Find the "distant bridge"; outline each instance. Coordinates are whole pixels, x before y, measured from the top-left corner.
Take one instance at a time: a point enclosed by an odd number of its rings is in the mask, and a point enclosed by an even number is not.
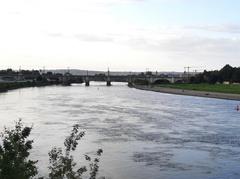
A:
[[[184,77],[176,76],[164,76],[166,77],[162,76],[132,76],[134,77],[129,77],[129,81],[127,82],[131,83],[135,83],[134,82],[139,80],[145,82],[147,82],[149,84],[153,84],[170,83],[180,83],[184,81],[185,80]]]
[[[96,75],[92,76],[84,75],[78,76],[80,75],[72,75],[68,77],[65,77],[63,81],[64,84],[79,83],[85,83],[86,86],[90,86],[90,82],[93,81],[102,82],[106,82],[107,87],[108,86],[111,86],[111,82],[122,82],[133,83],[138,80],[141,80],[146,82],[149,84],[153,84],[170,83],[180,83],[184,81],[184,78],[182,77],[168,77],[154,76],[150,77],[138,76],[133,76],[127,75],[129,76],[124,75],[118,76],[120,75],[108,75],[110,76],[102,75]]]
[[[70,85],[72,83],[85,83],[86,86],[90,86],[90,82],[93,81],[105,81],[107,86],[111,86],[111,82],[129,82],[129,76],[119,75],[110,75],[110,71],[108,70],[107,74],[108,75],[104,74],[88,75],[88,71],[86,71],[86,75],[71,75],[69,72],[64,74],[63,79],[63,84],[68,85]]]
[[[175,77],[177,76],[173,77],[161,77],[155,76],[157,77],[151,77],[150,76],[149,81],[151,84],[155,84],[160,83],[164,81],[168,81],[169,83],[173,83],[182,82],[184,80],[183,77]]]
[[[81,76],[82,79],[86,86],[89,86],[91,81],[106,82],[107,86],[111,86],[111,82],[129,82],[129,76],[125,76],[111,75],[108,76],[104,75],[99,75],[89,76],[85,75],[87,76]]]
[[[81,76],[81,78],[85,81],[87,77],[89,81],[106,81],[108,77],[106,76]],[[111,80],[111,81],[118,82],[128,82],[129,76],[124,76],[113,75],[109,76]]]
[[[170,76],[165,75],[146,75],[142,76],[138,75],[110,75],[110,73],[109,68],[107,74],[101,74],[89,75],[87,70],[86,72],[86,75],[71,75],[69,72],[64,75],[63,78],[63,84],[70,85],[68,84],[75,83],[85,83],[86,86],[89,86],[91,81],[105,81],[107,86],[111,86],[111,82],[128,82],[129,84],[133,83],[137,80],[143,81],[148,84],[155,84],[168,83],[172,83],[183,82],[184,80],[184,78],[179,76],[174,75]]]

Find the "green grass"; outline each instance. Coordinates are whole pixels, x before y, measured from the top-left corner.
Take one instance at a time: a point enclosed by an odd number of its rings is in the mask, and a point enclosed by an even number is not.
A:
[[[240,85],[234,84],[227,85],[223,84],[164,84],[160,85],[157,85],[155,86],[164,87],[180,89],[191,90],[201,91],[212,92],[229,93],[236,94],[240,94]]]

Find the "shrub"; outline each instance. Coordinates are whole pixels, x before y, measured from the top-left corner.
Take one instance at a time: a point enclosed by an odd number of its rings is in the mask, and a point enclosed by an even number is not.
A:
[[[15,123],[15,128],[11,130],[6,128],[5,128],[3,133],[1,133],[2,145],[0,143],[0,179],[29,179],[35,177],[38,173],[36,165],[37,161],[33,161],[28,159],[30,154],[29,152],[32,148],[33,140],[29,140],[27,139],[31,133],[32,127],[23,127],[22,121],[20,120]],[[64,145],[65,149],[54,147],[49,153],[49,158],[50,166],[48,167],[50,171],[49,175],[49,179],[81,179],[83,174],[86,174],[87,171],[90,179],[95,179],[98,173],[100,157],[104,150],[100,149],[96,152],[96,156],[92,159],[89,155],[85,155],[85,160],[89,163],[89,167],[83,166],[77,169],[76,168],[76,163],[74,162],[74,158],[71,154],[72,151],[75,151],[78,145],[78,141],[85,135],[85,132],[79,132],[79,125],[74,125],[70,135],[65,140]],[[42,177],[38,179],[44,179]]]
[[[23,127],[23,126],[20,119],[15,125],[15,128],[11,130],[6,128],[5,128],[3,133],[1,133],[2,143],[2,145],[0,145],[0,178],[3,179],[27,179],[34,176],[38,173],[36,165],[37,161],[28,160],[29,154],[29,150],[31,150],[33,141],[31,140],[26,140],[29,136],[32,129],[31,127]]]
[[[74,125],[70,136],[65,139],[64,145],[65,149],[63,153],[62,148],[58,148],[54,147],[49,153],[50,166],[49,169],[50,169],[49,178],[54,179],[65,179],[63,178],[72,179],[80,179],[84,173],[88,171],[86,166],[81,167],[78,169],[74,170],[76,163],[75,163],[72,155],[71,154],[72,151],[75,151],[78,144],[78,142],[85,134],[85,132],[79,132],[79,125]],[[90,156],[86,155],[85,156],[85,160],[89,162],[89,179],[95,179],[97,175],[99,167],[98,165],[99,161],[99,157],[103,153],[102,149],[99,149],[96,154],[97,156],[93,161]]]

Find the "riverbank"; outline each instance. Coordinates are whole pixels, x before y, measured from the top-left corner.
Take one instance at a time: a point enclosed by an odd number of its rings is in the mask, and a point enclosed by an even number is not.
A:
[[[0,93],[3,92],[8,92],[6,91],[17,89],[31,87],[37,87],[46,86],[55,85],[58,83],[50,82],[34,82],[28,81],[26,82],[12,82],[0,83]]]
[[[234,100],[239,100],[240,102],[240,94],[233,94],[229,93],[215,92],[202,91],[192,90],[181,89],[173,88],[158,86],[152,86],[136,85],[132,85],[132,87],[133,87],[140,90],[144,90],[157,92],[173,94],[181,95],[196,96],[200,97],[215,98],[221,99]]]
[[[238,84],[213,84],[203,83],[195,84],[183,83],[177,84],[179,83],[176,83],[172,84],[159,84],[154,86],[156,86],[170,88],[179,89],[188,90],[199,91],[216,92],[222,93],[235,94],[240,94],[240,85]]]

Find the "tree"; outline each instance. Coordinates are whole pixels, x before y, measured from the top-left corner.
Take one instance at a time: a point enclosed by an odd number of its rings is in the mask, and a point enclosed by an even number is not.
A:
[[[232,75],[232,80],[233,82],[237,82],[240,83],[240,68],[234,68],[234,71]]]
[[[190,82],[193,83],[207,83],[214,84],[218,82],[221,83],[225,81],[234,82],[240,82],[240,67],[234,67],[234,68],[229,65],[225,65],[219,72],[218,70],[212,71],[206,71],[206,70],[202,73],[195,75],[197,76],[191,77]]]
[[[28,159],[30,153],[29,152],[32,148],[33,140],[29,140],[27,139],[31,133],[32,127],[23,127],[22,121],[20,120],[15,124],[15,128],[11,130],[6,128],[5,128],[3,133],[1,133],[2,143],[3,143],[0,147],[0,179],[27,179],[34,178],[38,173],[36,165],[37,161],[33,161]],[[50,171],[49,175],[49,179],[81,179],[84,173],[89,172],[89,179],[96,179],[97,173],[98,175],[100,157],[104,150],[100,149],[96,152],[96,156],[92,159],[89,155],[85,155],[85,160],[89,163],[88,168],[87,166],[83,166],[76,170],[76,164],[72,155],[71,156],[71,152],[77,149],[78,142],[86,133],[79,131],[79,125],[74,125],[70,135],[66,138],[64,143],[65,149],[59,148],[54,147],[49,153]],[[43,177],[38,179],[44,179]]]
[[[85,134],[85,132],[79,132],[79,125],[74,125],[70,136],[66,138],[64,144],[65,148],[64,153],[62,148],[58,148],[54,147],[49,153],[49,159],[50,163],[49,170],[50,168],[49,178],[52,179],[81,179],[82,175],[86,172],[88,171],[86,166],[81,167],[78,169],[74,170],[76,166],[76,163],[75,163],[72,155],[71,154],[72,151],[75,151],[78,144],[78,142]],[[86,155],[85,156],[85,160],[89,162],[89,179],[95,179],[97,175],[99,167],[98,164],[100,159],[99,158],[104,150],[100,149],[99,149],[96,154],[97,156],[93,161],[90,156]]]
[[[233,68],[232,66],[231,68],[231,66],[227,64],[228,65],[226,65],[220,70],[220,74],[222,77],[223,81],[231,81],[232,80]]]
[[[5,128],[3,133],[1,133],[1,136],[3,143],[0,147],[0,178],[3,179],[28,179],[34,176],[38,173],[37,171],[37,167],[34,165],[38,162],[37,161],[33,161],[28,159],[29,155],[29,150],[31,150],[33,141],[27,139],[29,136],[32,129],[31,127],[23,127],[23,126],[20,119],[15,125],[15,129],[12,130]]]

